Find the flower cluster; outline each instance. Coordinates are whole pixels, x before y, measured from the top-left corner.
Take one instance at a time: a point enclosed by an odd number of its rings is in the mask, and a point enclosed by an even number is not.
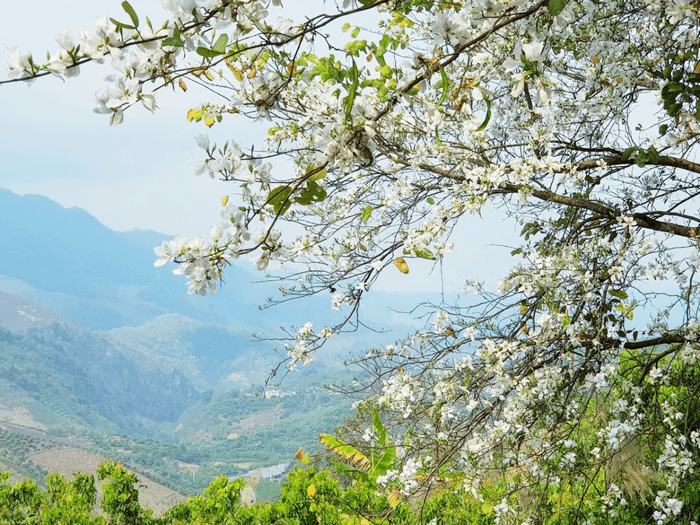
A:
[[[241,125],[230,126],[239,135],[217,147],[205,134],[195,139],[205,156],[196,160],[195,172],[233,183],[210,241],[178,238],[156,248],[157,266],[172,262],[187,279],[189,293],[215,292],[232,258],[250,256],[258,269],[268,271],[273,260],[286,265],[291,285],[279,288],[283,298],[331,292],[331,308],[347,315],[339,324],[314,334],[312,322],[288,333],[287,367],[310,363],[329,336],[360,323],[361,302],[383,272],[416,280],[415,258],[440,262],[464,236],[454,235],[466,217],[492,205],[521,232],[522,244],[509,248],[515,264],[494,290],[476,279],[464,262],[464,279],[477,295],[434,306],[425,330],[396,345],[368,352],[358,359],[373,375],[361,388],[383,410],[402,451],[379,485],[395,483],[405,495],[416,494],[437,475],[431,465],[462,473],[452,485],[483,499],[495,484],[482,482],[499,473],[502,493],[492,497],[495,519],[524,522],[551,511],[552,486],[562,487],[556,497],[579,503],[580,521],[623,516],[634,502],[656,494],[645,513],[661,524],[691,516],[680,494],[697,479],[698,435],[689,430],[698,410],[686,392],[697,391],[699,293],[697,288],[699,217],[697,148],[700,137],[698,108],[700,12],[683,0],[631,0],[624,2],[504,0],[429,2],[430,8],[392,10],[391,2],[343,2],[337,13],[274,21],[278,0],[163,0],[168,17],[160,27],[141,21],[129,5],[127,23],[98,20],[94,31],[81,34],[79,43],[69,34],[58,36],[59,49],[42,63],[16,49],[9,56],[10,81],[31,81],[41,75],[75,76],[84,61],[109,62],[114,72],[97,95],[98,111],[121,124],[126,109],[138,102],[155,113],[157,89],[192,80],[224,97],[189,110],[187,119],[211,127],[251,119],[269,123],[266,141],[251,147]],[[365,37],[359,13],[373,8],[382,22]],[[345,18],[352,32],[331,35],[326,28]]]

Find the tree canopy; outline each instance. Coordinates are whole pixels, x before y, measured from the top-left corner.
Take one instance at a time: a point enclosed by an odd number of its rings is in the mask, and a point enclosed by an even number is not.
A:
[[[281,0],[162,0],[168,18],[160,25],[141,18],[127,1],[116,18],[98,20],[94,31],[58,36],[59,50],[42,62],[16,48],[9,57],[10,81],[30,81],[48,74],[72,78],[86,62],[112,63],[108,85],[96,94],[98,110],[120,125],[128,108],[138,104],[157,112],[158,91],[202,84],[212,93],[212,101],[188,110],[185,117],[204,126],[231,126],[233,139],[213,145],[205,133],[196,138],[205,155],[196,172],[231,181],[231,193],[223,199],[222,223],[212,228],[210,240],[178,238],[156,249],[157,265],[174,262],[193,293],[215,292],[231,259],[254,253],[261,271],[273,260],[303,269],[285,277],[278,301],[331,291],[330,307],[346,313],[343,324],[320,328],[310,322],[289,334],[287,368],[309,363],[326,340],[358,322],[362,299],[383,271],[409,274],[413,260],[450,258],[453,231],[465,217],[492,205],[522,229],[522,245],[512,248],[513,266],[495,291],[485,289],[465,268],[465,289],[478,297],[436,306],[432,326],[403,342],[370,351],[357,361],[371,374],[357,389],[365,394],[366,415],[377,409],[397,450],[394,467],[376,481],[404,498],[419,498],[446,485],[479,495],[500,486],[501,502],[492,510],[500,522],[534,523],[556,517],[574,522],[627,518],[645,523],[688,523],[698,508],[698,391],[700,387],[697,271],[700,230],[697,148],[700,114],[700,5],[695,0],[350,0],[323,3],[297,21],[280,8]],[[264,144],[248,144],[236,123],[261,120],[269,128]],[[367,441],[376,442],[368,415]]]

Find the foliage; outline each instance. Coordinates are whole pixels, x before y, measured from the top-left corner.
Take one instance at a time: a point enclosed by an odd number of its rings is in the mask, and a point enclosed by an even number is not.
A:
[[[365,455],[350,444],[344,442],[339,438],[325,434],[320,435],[319,440],[330,450],[347,460],[352,466],[345,466],[341,469],[347,474],[352,474],[371,486],[375,486],[379,477],[384,477],[393,465],[396,452],[395,447],[391,445],[387,432],[382,423],[378,413],[375,409],[372,416],[373,426],[373,433],[368,434],[368,439],[374,442],[369,457]]]
[[[225,476],[220,476],[210,484],[204,492],[205,496],[198,496],[189,499],[184,503],[176,505],[166,513],[166,518],[170,519],[174,525],[197,523],[215,525],[229,523],[229,519],[234,515],[240,503],[240,493],[245,484],[241,478],[229,483]]]
[[[3,474],[0,495],[0,520],[11,525],[29,524],[44,525],[60,524],[71,525],[98,525],[106,523],[129,525],[151,525],[282,524],[314,525],[321,523],[332,525],[365,525],[379,522],[398,524],[416,523],[418,517],[410,512],[409,505],[391,506],[386,497],[376,493],[373,487],[363,482],[351,489],[343,490],[328,471],[317,471],[312,468],[291,471],[288,481],[282,485],[282,496],[280,500],[246,507],[241,505],[240,494],[246,483],[241,478],[231,481],[222,476],[213,481],[203,494],[191,498],[169,509],[159,518],[152,517],[150,510],[143,509],[138,502],[137,478],[118,463],[108,462],[100,465],[99,476],[108,480],[102,489],[103,494],[100,505],[104,515],[91,518],[97,493],[93,476],[78,474],[69,482],[56,473],[47,477],[47,493],[41,492],[35,483],[21,482],[13,486],[5,484],[8,474]]]
[[[481,512],[499,522],[688,522],[695,507],[700,439],[694,417],[695,367],[700,355],[696,271],[700,267],[697,146],[700,100],[698,59],[700,14],[697,3],[674,0],[469,0],[461,3],[426,0],[349,0],[296,21],[272,15],[280,0],[166,0],[167,19],[160,27],[145,21],[124,1],[125,17],[101,21],[76,44],[70,34],[59,36],[60,50],[43,63],[16,49],[10,55],[10,81],[31,81],[43,75],[75,76],[82,64],[111,56],[116,73],[97,95],[98,110],[121,124],[125,109],[138,102],[155,112],[158,89],[197,83],[222,96],[222,103],[205,103],[187,112],[187,119],[210,127],[247,118],[270,122],[264,145],[212,144],[207,134],[196,137],[205,157],[195,170],[233,183],[232,193],[223,199],[223,223],[212,227],[211,240],[177,238],[156,249],[157,266],[174,261],[192,293],[216,292],[231,259],[254,253],[261,271],[273,261],[306,265],[298,274],[285,274],[279,302],[331,291],[331,307],[345,311],[345,322],[317,329],[311,321],[287,333],[287,369],[314,361],[314,352],[331,337],[360,323],[360,301],[384,271],[412,279],[415,259],[440,260],[449,255],[457,226],[487,205],[498,206],[505,218],[522,228],[522,243],[511,251],[516,263],[493,292],[465,274],[466,288],[481,299],[435,306],[433,326],[398,344],[371,351],[357,360],[369,373],[356,387],[380,413],[396,452],[395,466],[376,482],[416,502],[444,483],[484,502],[501,499]],[[315,491],[282,495],[293,520],[341,519],[330,511],[340,488],[313,483]],[[294,168],[274,169],[275,158],[291,158]]]
[[[65,445],[85,447],[96,453],[119,461],[132,470],[149,473],[149,478],[186,495],[198,494],[218,475],[241,475],[252,468],[269,466],[287,461],[301,443],[310,443],[312,452],[323,447],[314,441],[318,433],[334,427],[351,414],[349,403],[343,396],[331,395],[317,383],[344,381],[346,374],[313,372],[312,377],[302,377],[284,388],[285,397],[264,398],[256,387],[245,391],[231,390],[207,399],[179,374],[158,374],[122,353],[120,348],[101,334],[77,328],[54,326],[20,335],[0,330],[0,350],[4,358],[0,365],[0,377],[14,385],[12,391],[21,397],[12,402],[28,407],[39,422],[50,427],[46,435],[36,429],[33,437],[16,433],[8,429],[0,429],[0,461],[8,468],[41,484],[48,473],[32,463],[30,457],[34,454]],[[239,425],[241,421],[264,412],[272,413],[269,420],[263,420],[242,430]],[[196,477],[180,467],[182,463],[197,464]],[[163,421],[163,414],[172,414],[173,421]],[[74,436],[71,442],[52,439]],[[182,423],[183,430],[174,431],[175,423]],[[197,433],[211,437],[208,441],[200,439]],[[251,463],[250,467],[235,466],[246,463]],[[142,401],[145,396],[150,400],[146,405]],[[280,493],[278,487],[269,493]]]

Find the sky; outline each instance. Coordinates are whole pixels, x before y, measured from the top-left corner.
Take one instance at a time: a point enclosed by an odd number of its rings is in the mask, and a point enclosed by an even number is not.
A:
[[[40,78],[29,87],[23,83],[0,85],[0,186],[21,194],[33,193],[47,196],[64,206],[83,208],[113,230],[149,229],[173,235],[207,236],[211,225],[219,223],[220,199],[232,189],[222,182],[194,175],[192,158],[201,154],[194,137],[208,130],[202,124],[188,123],[185,117],[187,109],[212,98],[192,85],[187,93],[160,90],[157,101],[159,108],[154,115],[139,106],[129,110],[122,125],[110,128],[107,116],[93,113],[95,92],[104,86],[104,77],[111,73],[111,66],[84,64],[79,77],[64,81],[54,77]],[[469,219],[454,236],[455,251],[446,258],[441,271],[424,260],[411,265],[412,277],[408,279],[397,272],[382,279],[376,287],[389,291],[459,291],[467,277],[477,277],[493,288],[512,263],[508,253],[518,240],[512,222],[506,223],[498,212],[487,210],[482,221],[478,217]],[[82,30],[93,29],[95,18],[107,15],[118,19],[126,17],[118,0],[80,0],[23,2],[0,0],[0,77],[7,78],[7,58],[11,48],[18,47],[39,57],[58,49],[54,37],[69,30],[77,38]],[[244,145],[253,137],[263,136],[264,130],[253,123],[242,126],[215,126],[211,132],[214,140],[232,139]],[[156,26],[166,18],[158,0],[131,0],[132,4],[141,17],[148,15]],[[315,0],[295,1],[294,6],[307,6],[319,5]]]

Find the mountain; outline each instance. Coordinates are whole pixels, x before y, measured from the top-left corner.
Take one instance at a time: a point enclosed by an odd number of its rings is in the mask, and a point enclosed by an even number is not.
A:
[[[347,399],[327,394],[322,384],[348,384],[359,371],[343,367],[344,356],[364,354],[368,348],[389,344],[431,321],[402,311],[403,305],[426,303],[436,298],[430,295],[367,293],[358,331],[332,338],[317,354],[315,364],[287,374],[281,386],[269,386],[266,396],[260,394],[271,369],[287,357],[279,327],[289,330],[313,319],[316,329],[339,322],[344,314],[330,310],[330,294],[321,294],[262,310],[257,307],[269,296],[279,296],[278,283],[259,283],[261,277],[248,272],[243,263],[234,260],[220,293],[203,297],[186,295],[186,281],[165,268],[153,268],[153,247],[171,237],[151,231],[114,232],[83,210],[63,207],[49,199],[34,195],[20,196],[0,188],[0,235],[3,240],[3,256],[0,260],[0,418],[0,457],[22,458],[9,466],[17,473],[39,478],[30,451],[57,444],[57,439],[121,461],[180,491],[198,491],[217,474],[238,475],[250,469],[288,461],[300,446],[313,451],[319,432],[330,432],[352,413]],[[251,342],[251,333],[267,334],[268,340]],[[34,434],[19,438],[17,428]]]
[[[3,256],[0,260],[0,290],[34,301],[76,322],[101,330],[142,324],[160,315],[175,312],[204,321],[258,325],[260,317],[257,305],[263,302],[265,290],[250,283],[257,278],[236,265],[228,269],[228,285],[221,294],[203,300],[199,297],[188,297],[185,291],[185,280],[165,269],[153,267],[154,259],[153,248],[170,237],[150,231],[114,232],[83,210],[76,208],[64,208],[48,198],[35,195],[20,196],[0,188],[0,233],[3,239]]]
[[[0,327],[13,332],[21,332],[33,328],[38,328],[48,326],[52,324],[71,324],[71,321],[37,303],[4,292],[0,292]]]
[[[142,420],[158,423],[176,423],[180,416],[189,406],[211,397],[211,392],[195,386],[180,369],[166,366],[158,366],[129,355],[100,334],[84,329],[55,324],[41,329],[32,329],[20,335],[0,329],[0,377],[43,406],[44,414],[37,414],[44,424],[60,424],[61,415],[71,420],[79,427],[95,427],[125,432],[141,432]]]

